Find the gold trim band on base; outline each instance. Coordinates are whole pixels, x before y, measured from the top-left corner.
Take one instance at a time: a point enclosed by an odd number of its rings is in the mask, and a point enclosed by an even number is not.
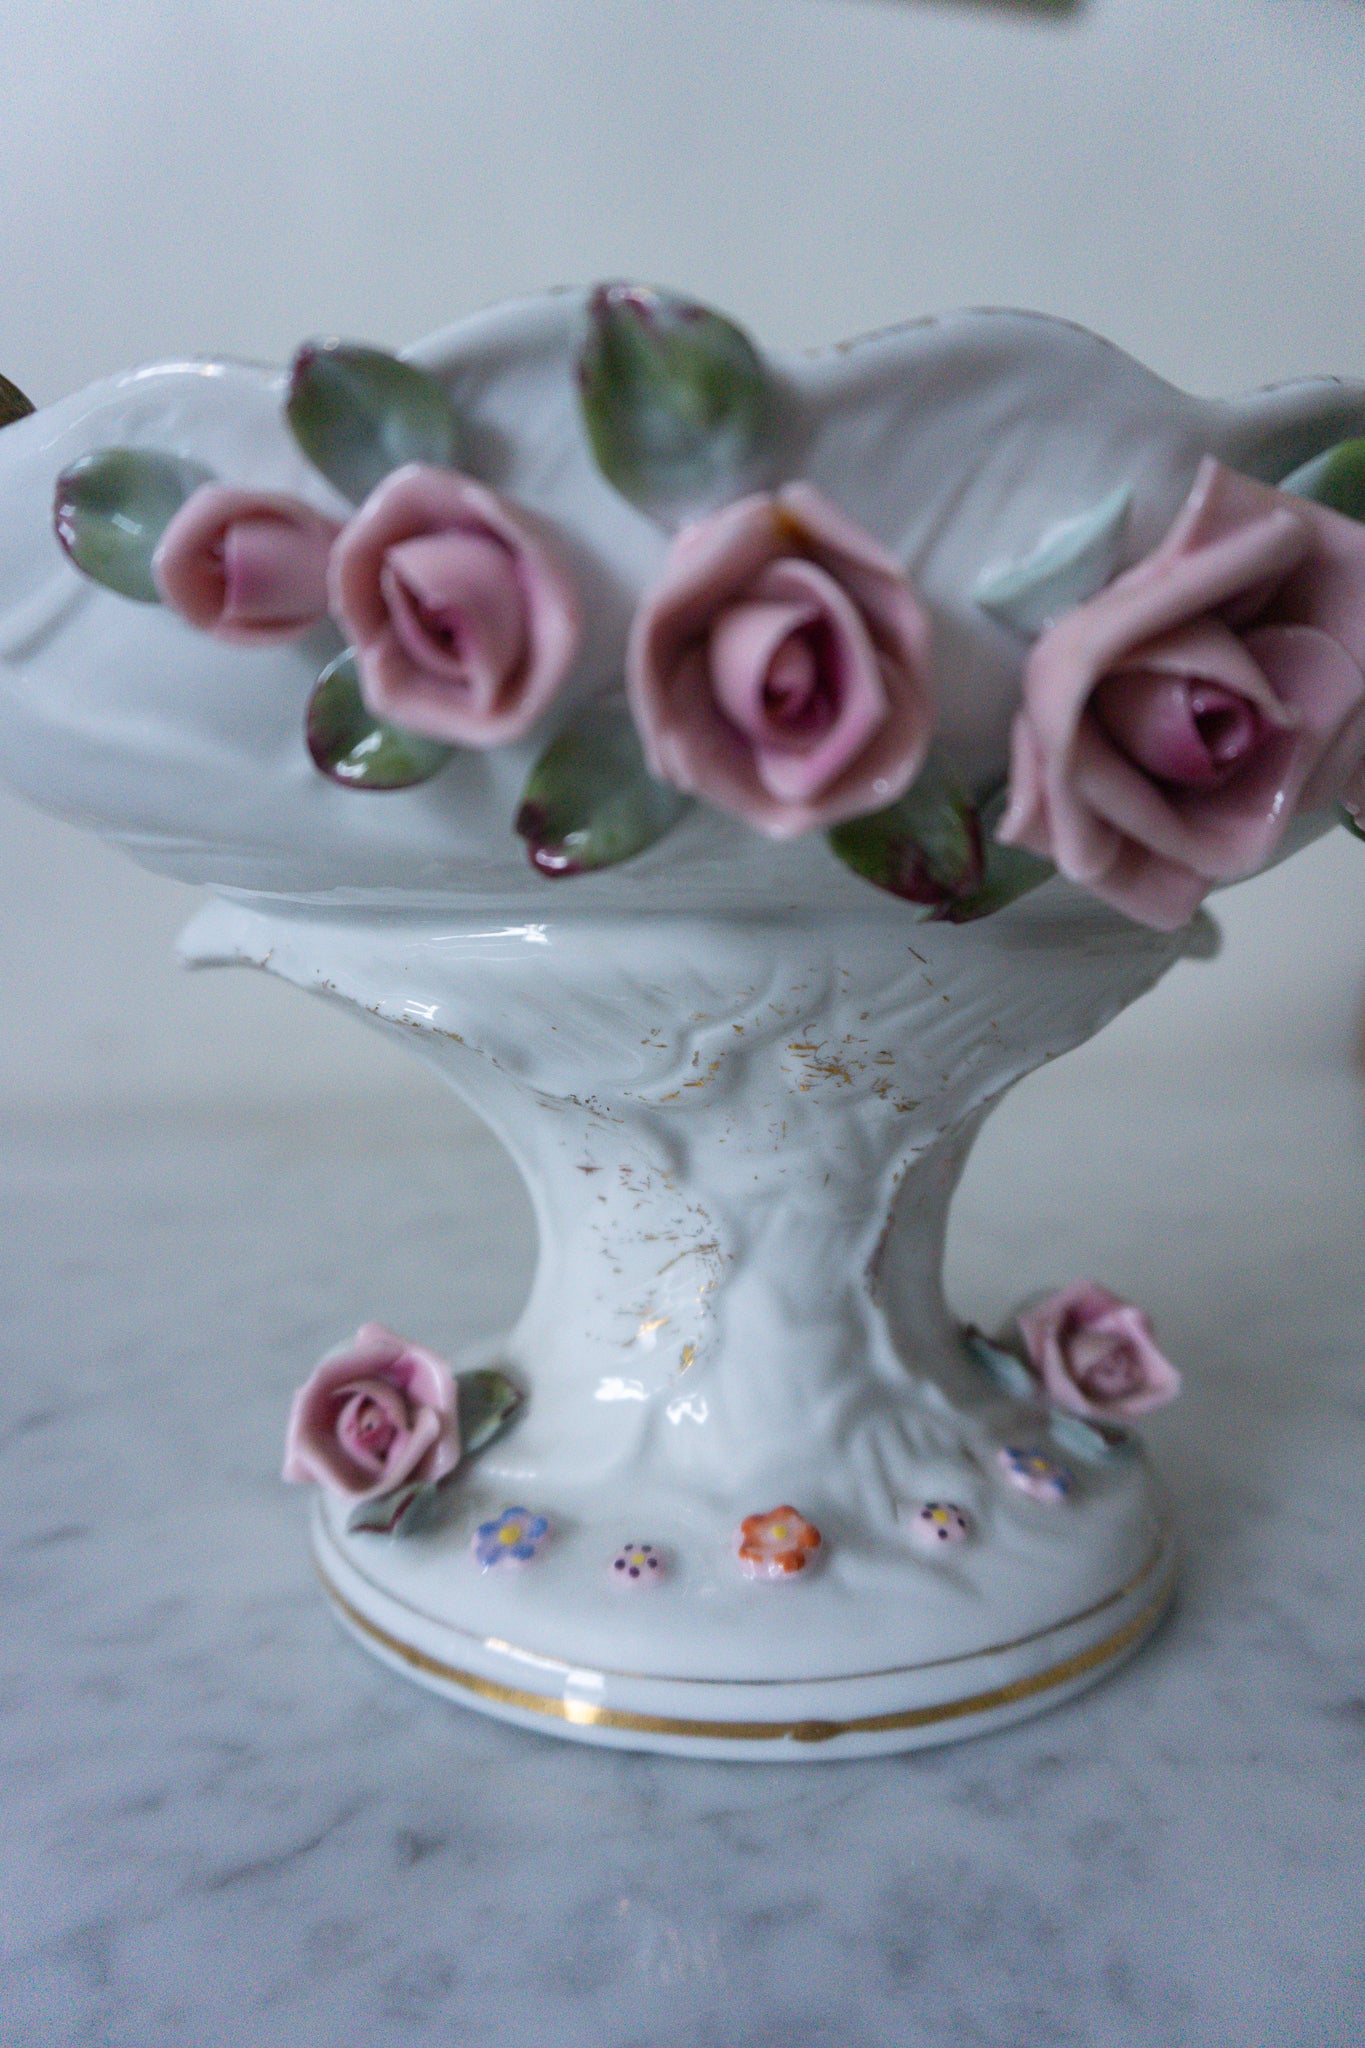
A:
[[[825,1685],[911,1677],[950,1665],[963,1665],[1019,1649],[1078,1625],[1125,1601],[1173,1555],[1172,1529],[1166,1521],[1142,1564],[1121,1585],[1077,1612],[1007,1640],[906,1665],[881,1666],[869,1671],[810,1677],[699,1678],[670,1671],[642,1671],[609,1666],[596,1667],[595,1678],[707,1686],[716,1688],[789,1686],[794,1683]],[[345,1550],[323,1516],[315,1521],[314,1565],[324,1585],[329,1584],[318,1546],[318,1530],[352,1575],[392,1607],[401,1607],[419,1623],[426,1623],[467,1639],[474,1646],[501,1652],[570,1677],[575,1667],[564,1660],[541,1656],[497,1638],[475,1635],[425,1612],[364,1571]]]
[[[876,1734],[917,1729],[990,1712],[1035,1697],[1096,1670],[1133,1647],[1156,1625],[1175,1592],[1173,1571],[1152,1600],[1111,1635],[1043,1671],[976,1694],[941,1704],[844,1720],[752,1721],[698,1720],[636,1712],[559,1698],[501,1684],[445,1663],[396,1638],[353,1606],[318,1566],[319,1578],[328,1597],[352,1627],[413,1669],[493,1703],[567,1722],[574,1726],[691,1739],[817,1743],[848,1735]]]

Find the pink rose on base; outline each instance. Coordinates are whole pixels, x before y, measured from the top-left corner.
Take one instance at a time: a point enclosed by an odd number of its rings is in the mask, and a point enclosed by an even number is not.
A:
[[[412,1479],[434,1484],[454,1470],[461,1456],[456,1388],[450,1368],[435,1354],[409,1343],[378,1323],[367,1323],[345,1344],[324,1358],[294,1398],[288,1425],[283,1477],[290,1482],[314,1481],[355,1500],[377,1497]]]
[[[167,525],[153,556],[152,575],[164,602],[194,626],[230,642],[266,644],[299,635],[327,614],[327,562],[341,526],[293,497],[208,484],[193,492]]]
[[[809,485],[796,482],[771,495],[752,495],[682,530],[634,621],[627,658],[628,695],[650,769],[660,779],[729,811],[773,838],[785,838],[882,808],[904,793],[924,760],[933,722],[928,675],[929,625],[900,568],[884,550]]]
[[[1043,632],[1026,664],[1022,707],[1014,726],[1008,808],[997,836],[1054,860],[1064,875],[1145,924],[1168,931],[1186,922],[1213,884],[1249,875],[1273,853],[1294,814],[1338,799],[1365,746],[1365,526],[1313,503],[1282,494],[1205,458],[1185,507],[1155,552]]]
[[[1092,1282],[1078,1282],[1045,1297],[1016,1313],[1030,1368],[1052,1404],[1082,1415],[1115,1420],[1141,1415],[1175,1398],[1180,1390],[1180,1376],[1155,1343],[1149,1320],[1139,1309]]]
[[[493,747],[522,737],[546,709],[569,671],[581,632],[575,589],[539,522],[489,489],[455,472],[413,463],[393,473],[372,493],[342,533],[331,564],[331,607],[355,646],[363,698],[375,716],[432,739],[470,747]]]

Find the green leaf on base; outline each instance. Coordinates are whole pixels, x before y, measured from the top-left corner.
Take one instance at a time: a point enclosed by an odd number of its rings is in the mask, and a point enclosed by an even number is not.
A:
[[[1137,1445],[1131,1433],[1117,1424],[1095,1418],[1086,1418],[1063,1409],[1054,1409],[1049,1413],[1048,1432],[1057,1444],[1071,1454],[1095,1466],[1135,1455]]]
[[[1013,1352],[987,1338],[973,1326],[968,1325],[962,1329],[963,1342],[977,1365],[983,1369],[1003,1392],[1017,1399],[1036,1403],[1040,1398],[1039,1385],[1021,1359]]]
[[[191,494],[213,478],[213,472],[199,462],[168,453],[131,447],[110,447],[86,454],[59,473],[54,493],[54,524],[59,541],[77,570],[123,597],[154,605],[160,602],[151,567],[153,555],[168,524]]]
[[[397,1534],[420,1499],[438,1492],[438,1486],[421,1481],[410,1481],[391,1491],[360,1502],[350,1513],[346,1526],[348,1534],[362,1533]]]
[[[668,524],[760,488],[775,433],[775,409],[769,376],[761,357],[742,330],[718,313],[665,292],[624,282],[599,285],[588,302],[588,332],[579,358],[579,398],[589,442],[602,475],[632,503]]]
[[[305,733],[309,753],[320,771],[346,788],[372,790],[401,790],[426,782],[441,770],[454,749],[377,720],[363,703],[354,653],[348,649],[321,672],[307,706]]]
[[[441,383],[427,371],[394,355],[360,344],[329,340],[303,344],[294,359],[285,409],[287,422],[302,452],[351,503],[360,504],[386,475],[410,462],[450,468],[458,464],[459,428],[454,409]]]
[[[532,864],[546,878],[562,878],[614,865],[633,857],[665,835],[688,808],[688,799],[649,775],[635,727],[623,708],[596,706],[582,712],[545,750],[526,783],[514,828],[526,842]]]
[[[462,1458],[476,1455],[499,1435],[522,1405],[524,1397],[507,1375],[494,1368],[481,1368],[457,1374],[456,1384]]]

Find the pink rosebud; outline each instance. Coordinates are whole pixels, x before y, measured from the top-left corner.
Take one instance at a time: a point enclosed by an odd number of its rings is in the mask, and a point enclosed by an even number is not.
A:
[[[220,638],[241,643],[268,643],[298,635],[326,615],[327,607],[327,565],[340,526],[301,501],[282,495],[254,492],[209,484],[192,493],[164,530],[153,557],[152,575],[165,603],[193,625]]]
[[[1250,874],[1273,854],[1293,815],[1339,798],[1365,743],[1365,526],[1321,506],[1274,491],[1207,458],[1175,524],[1154,553],[1044,631],[1030,655],[1013,736],[1009,804],[998,837],[1055,860],[1062,873],[1142,922],[1163,930],[1184,924],[1213,884]]]
[[[635,616],[627,659],[629,698],[652,773],[733,813],[776,839],[882,808],[904,793],[924,760],[933,721],[927,670],[929,628],[903,573],[889,555],[808,484],[791,484],[775,494],[750,496],[681,531],[670,551],[659,582]]]
[[[380,484],[341,533],[331,565],[332,608],[355,645],[364,702],[376,716],[429,738],[472,747],[496,746],[523,736],[546,709],[568,673],[580,636],[579,606],[573,585],[539,522],[486,488],[454,472],[413,463],[397,471]]]
[[[324,1358],[294,1398],[288,1425],[283,1477],[290,1482],[314,1481],[356,1500],[382,1495],[411,1479],[434,1483],[455,1469],[460,1453],[456,1386],[450,1368],[436,1355],[405,1341],[378,1323],[365,1324],[352,1340]]]
[[[1137,1416],[1174,1399],[1180,1390],[1180,1375],[1156,1345],[1148,1318],[1138,1309],[1095,1283],[1081,1281],[1048,1296],[1017,1312],[1017,1322],[1026,1349],[1028,1365],[1052,1403],[1078,1414],[1110,1419]]]

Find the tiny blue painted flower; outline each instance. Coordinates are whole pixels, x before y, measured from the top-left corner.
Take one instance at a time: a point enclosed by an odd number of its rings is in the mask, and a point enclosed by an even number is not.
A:
[[[533,1560],[543,1545],[548,1534],[549,1524],[545,1515],[533,1515],[526,1507],[514,1506],[505,1509],[496,1517],[479,1525],[474,1537],[472,1547],[477,1561],[484,1570],[506,1565],[518,1565]]]
[[[1037,1450],[1011,1445],[998,1449],[997,1460],[1006,1476],[1017,1489],[1033,1499],[1054,1503],[1064,1501],[1073,1489],[1074,1481],[1070,1469],[1062,1463]]]

